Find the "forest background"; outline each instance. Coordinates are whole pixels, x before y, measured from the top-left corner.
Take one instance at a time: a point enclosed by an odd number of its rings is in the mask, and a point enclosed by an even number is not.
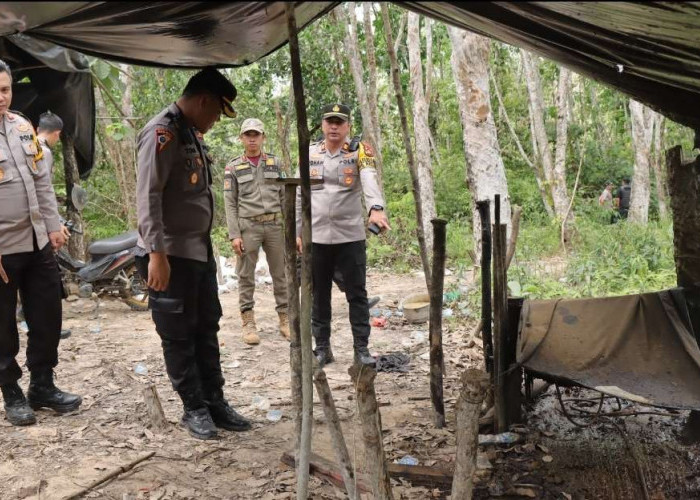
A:
[[[446,218],[448,268],[466,278],[477,261],[480,230],[474,220],[474,199],[501,193],[507,215],[515,204],[523,209],[515,257],[508,276],[511,294],[536,298],[619,295],[660,289],[675,285],[672,232],[665,182],[664,150],[679,143],[690,152],[693,132],[632,101],[621,93],[515,47],[452,28],[389,4],[347,2],[302,31],[300,40],[307,108],[314,139],[319,135],[320,107],[331,102],[344,102],[354,110],[353,131],[375,146],[392,232],[368,239],[368,265],[405,273],[422,269],[410,164],[412,159],[423,215],[424,229],[430,249],[430,216]],[[87,242],[136,228],[136,133],[154,115],[178,97],[193,71],[147,68],[91,59],[97,103],[96,164],[88,180],[82,183],[91,198],[82,215]],[[231,256],[223,205],[223,166],[243,150],[237,137],[242,119],[258,116],[267,126],[266,150],[279,155],[288,171],[296,171],[297,142],[288,50],[282,49],[247,67],[224,70],[237,87],[237,119],[222,119],[205,137],[214,159],[215,213],[213,239],[221,255]],[[625,175],[634,179],[630,220],[610,225],[610,212],[599,206],[597,199],[609,179],[618,185]],[[475,287],[461,286],[446,293],[465,315],[476,308]],[[405,102],[411,156],[407,156],[395,82]],[[53,183],[58,195],[66,195],[63,174],[59,167]],[[392,52],[398,67],[398,82],[392,81]]]

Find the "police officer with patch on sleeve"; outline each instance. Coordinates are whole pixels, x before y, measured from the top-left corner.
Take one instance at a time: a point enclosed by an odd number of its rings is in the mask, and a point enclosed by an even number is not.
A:
[[[53,370],[58,362],[57,350],[62,319],[61,286],[60,274],[53,252],[64,244],[50,172],[34,130],[29,120],[18,113],[9,110],[12,98],[12,77],[10,67],[0,60],[0,387],[3,395],[6,418],[14,425],[28,425],[37,422],[33,410],[46,407],[62,414],[77,409],[82,401],[80,396],[64,392],[56,387],[53,380]],[[28,327],[27,358],[26,365],[30,372],[30,383],[26,398],[18,383],[22,372],[15,358],[19,350],[19,338],[15,317],[18,290],[21,298]]]
[[[313,304],[312,309],[312,332],[316,343],[315,355],[321,366],[335,361],[330,345],[331,307],[331,292],[334,270],[338,268],[343,278],[352,332],[355,362],[372,366],[376,362],[367,349],[370,331],[368,302],[366,288],[366,243],[365,214],[368,214],[368,222],[377,226],[381,232],[391,229],[384,211],[384,202],[377,178],[374,154],[370,146],[362,141],[354,152],[350,146],[350,108],[342,104],[332,104],[322,108],[322,129],[325,139],[310,146],[309,170],[311,179],[322,179],[324,183],[311,186]],[[301,236],[301,191],[297,188],[297,234]],[[302,251],[301,237],[297,237],[298,252]],[[366,210],[361,204],[364,195]]]
[[[138,136],[137,206],[140,255],[137,259],[137,265],[149,288],[149,304],[157,332],[161,339],[167,373],[184,406],[181,423],[194,438],[211,440],[217,436],[217,428],[235,431],[250,430],[251,423],[235,411],[225,399],[217,333],[222,310],[218,296],[216,268],[210,235],[214,210],[214,199],[212,189],[212,160],[202,136],[220,119],[222,113],[230,118],[236,116],[231,102],[236,98],[236,89],[224,75],[212,68],[207,68],[194,75],[188,82],[181,96],[147,123]]]

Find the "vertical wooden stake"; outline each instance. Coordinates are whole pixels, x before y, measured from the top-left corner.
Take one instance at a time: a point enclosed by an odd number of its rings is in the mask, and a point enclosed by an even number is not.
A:
[[[437,428],[443,428],[445,424],[445,416],[443,392],[443,383],[444,361],[442,345],[442,314],[445,264],[446,253],[445,249],[446,241],[446,220],[432,219],[434,235],[432,277],[430,293],[430,321],[429,325],[430,359],[430,381],[431,399],[434,411],[435,424]]]
[[[294,410],[295,431],[295,460],[298,460],[299,440],[301,435],[302,413],[302,386],[301,381],[302,373],[300,329],[299,282],[296,270],[296,261],[297,257],[295,208],[296,202],[296,184],[285,184],[285,250],[288,297],[288,312],[290,331],[290,361],[292,402]]]
[[[507,431],[506,406],[503,375],[507,367],[504,363],[503,349],[505,344],[504,333],[507,322],[507,285],[505,276],[506,238],[505,224],[501,224],[500,203],[500,195],[496,194],[495,199],[495,222],[493,230],[494,239],[493,246],[493,312],[494,316],[493,335],[494,357],[493,367],[494,371],[494,424],[495,432],[499,433]]]
[[[286,3],[291,64],[292,84],[294,92],[297,124],[301,186],[302,239],[303,243],[301,283],[300,337],[301,343],[302,387],[302,420],[297,471],[297,500],[306,500],[308,495],[309,465],[311,449],[311,438],[313,403],[311,328],[311,263],[312,241],[309,163],[309,134],[304,94],[303,81],[295,12],[295,3]]]
[[[314,378],[314,383],[321,402],[331,438],[334,450],[340,469],[349,499],[354,500],[359,500],[356,488],[356,479],[352,463],[344,438],[340,422],[325,372],[320,368],[315,371]]]
[[[381,420],[374,387],[374,380],[377,372],[372,368],[359,364],[353,364],[348,370],[356,390],[356,398],[364,439],[367,466],[372,475],[372,487],[375,500],[393,500],[390,478],[383,447]]]
[[[482,280],[482,309],[481,314],[483,349],[486,371],[491,374],[493,384],[493,351],[492,328],[491,276],[491,262],[492,242],[490,208],[490,203],[488,199],[476,203],[479,212],[482,230],[481,274]]]
[[[151,424],[153,429],[158,430],[163,430],[168,428],[169,424],[164,414],[162,406],[155,385],[151,384],[143,390],[143,396]]]
[[[452,500],[468,500],[472,499],[473,481],[473,475],[476,470],[479,424],[479,417],[481,406],[486,396],[490,383],[488,375],[479,369],[466,369],[461,377],[461,390],[455,407],[456,423],[456,458],[452,489]]]

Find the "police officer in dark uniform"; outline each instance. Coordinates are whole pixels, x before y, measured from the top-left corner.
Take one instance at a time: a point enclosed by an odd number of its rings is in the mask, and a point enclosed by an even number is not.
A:
[[[32,409],[47,408],[63,413],[77,409],[82,401],[80,396],[61,391],[53,383],[53,370],[58,362],[57,350],[62,319],[60,274],[53,252],[66,242],[61,230],[50,170],[30,121],[18,113],[9,110],[12,98],[12,78],[9,66],[0,60],[0,382],[7,419],[14,425],[28,425],[37,422]],[[22,372],[15,358],[19,349],[19,339],[15,317],[18,290],[21,298],[28,327],[27,366],[30,372],[30,383],[26,399],[18,383]]]
[[[217,335],[222,309],[219,301],[215,262],[210,235],[215,205],[212,190],[212,161],[202,136],[219,120],[222,113],[228,117],[236,116],[231,102],[236,98],[236,89],[228,79],[215,69],[207,68],[194,75],[187,84],[181,97],[150,120],[138,134],[138,165],[137,198],[139,240],[142,256],[137,257],[137,264],[149,287],[149,303],[156,329],[161,339],[167,373],[184,406],[184,413],[180,423],[197,439],[211,439],[217,437],[217,427],[234,431],[250,430],[251,423],[235,411],[224,398],[219,346]]]

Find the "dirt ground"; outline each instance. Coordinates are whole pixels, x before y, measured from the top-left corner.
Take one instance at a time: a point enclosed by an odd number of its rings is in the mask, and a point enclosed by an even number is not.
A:
[[[89,298],[64,303],[64,325],[72,330],[72,337],[61,341],[57,385],[84,396],[81,409],[63,417],[48,411],[38,411],[38,424],[20,429],[0,419],[0,499],[68,499],[94,480],[152,451],[155,455],[84,495],[88,498],[121,499],[296,499],[294,472],[279,463],[283,452],[292,450],[294,429],[289,386],[289,346],[277,331],[271,285],[258,285],[256,315],[263,342],[254,348],[241,343],[236,291],[220,295],[224,311],[219,339],[228,399],[238,410],[255,422],[252,431],[241,433],[222,432],[218,441],[193,440],[178,424],[182,408],[166,377],[159,340],[148,313],[134,312],[117,300],[99,301],[99,309]],[[523,441],[517,444],[480,447],[480,467],[476,480],[475,498],[643,498],[639,470],[651,498],[700,498],[700,448],[679,446],[675,437],[687,412],[670,417],[643,415],[619,420],[622,431],[609,422],[581,430],[564,419],[552,388],[526,413],[527,423],[517,428]],[[454,406],[458,389],[457,380],[463,368],[481,365],[480,339],[471,336],[476,320],[452,317],[444,321],[447,429],[434,429],[429,398],[427,324],[410,324],[394,314],[385,328],[373,328],[369,348],[378,354],[399,351],[412,355],[409,373],[379,373],[376,384],[388,461],[396,461],[410,454],[422,465],[451,469],[454,465]],[[334,288],[332,345],[337,361],[325,368],[343,424],[350,454],[359,470],[363,470],[363,448],[348,369],[353,357],[345,298]],[[395,311],[402,297],[425,288],[421,276],[369,272],[368,294],[383,296],[378,308]],[[171,427],[163,433],[150,430],[142,392],[150,384],[155,384]],[[334,457],[320,406],[314,407],[313,451],[332,461]],[[445,498],[445,492],[394,481],[396,499]],[[345,498],[340,489],[312,476],[309,495],[315,499]],[[593,398],[596,393],[575,389],[563,396]],[[282,410],[282,419],[276,422],[268,420],[268,410]],[[606,401],[603,412],[616,403]],[[446,277],[446,287],[457,278]],[[27,375],[20,382],[26,389]]]

